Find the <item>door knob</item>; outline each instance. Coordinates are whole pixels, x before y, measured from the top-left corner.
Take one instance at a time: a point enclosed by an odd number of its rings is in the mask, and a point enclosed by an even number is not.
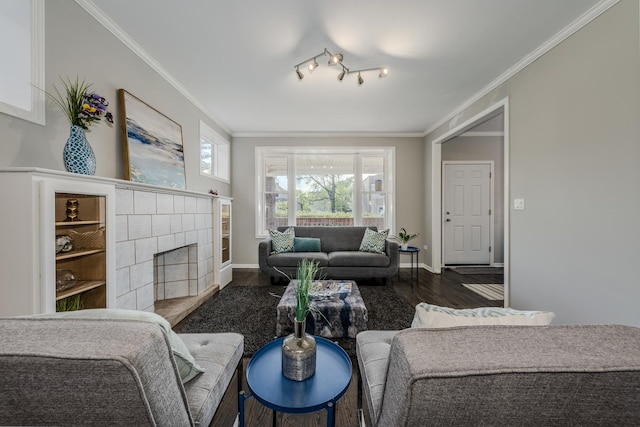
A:
[[[448,218],[447,217],[446,222],[450,222],[451,220],[452,219]]]

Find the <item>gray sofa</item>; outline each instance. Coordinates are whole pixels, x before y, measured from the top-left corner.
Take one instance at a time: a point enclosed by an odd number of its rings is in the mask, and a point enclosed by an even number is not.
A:
[[[205,372],[183,385],[171,349],[166,332],[158,324],[132,320],[22,318],[0,319],[0,421],[0,425],[123,425],[150,426],[233,425],[238,409],[238,371],[243,351],[243,336],[234,333],[212,334],[179,334],[188,349]]]
[[[261,271],[273,278],[285,278],[278,270],[283,271],[288,277],[295,278],[296,270],[299,261],[305,258],[319,262],[321,273],[328,279],[354,279],[381,278],[385,280],[394,276],[397,272],[399,260],[398,243],[388,238],[386,242],[385,254],[381,254],[358,251],[366,228],[377,231],[376,227],[334,227],[310,226],[308,227],[294,227],[295,237],[308,237],[319,238],[321,242],[321,252],[291,252],[272,254],[271,238],[264,239],[259,244],[259,263]],[[290,227],[278,227],[278,231],[283,231]]]
[[[362,383],[362,404],[367,426],[426,426],[449,425],[544,426],[595,425],[640,426],[640,328],[616,325],[584,326],[553,325],[549,326],[481,326],[440,329],[409,329],[401,331],[365,331],[357,335],[357,355]]]

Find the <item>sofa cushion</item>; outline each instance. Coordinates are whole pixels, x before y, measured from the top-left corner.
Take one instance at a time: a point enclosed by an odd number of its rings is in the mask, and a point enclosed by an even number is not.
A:
[[[242,335],[235,333],[198,333],[194,334],[178,334],[197,362],[205,369],[204,373],[184,385],[187,398],[195,424],[205,426],[209,425],[240,362],[244,349],[244,339]]]
[[[521,311],[508,308],[492,307],[485,307],[473,309],[461,309],[461,310],[429,304],[422,302],[417,305],[411,328],[443,328],[459,326],[492,325],[549,325],[555,316],[553,312],[537,311]]]
[[[358,251],[364,234],[367,227],[359,226],[348,227],[332,226],[295,226],[294,231],[296,237],[304,237],[319,238],[321,241],[322,251],[328,253],[336,251]],[[278,231],[284,231],[287,227],[278,227]],[[369,226],[373,231],[377,231],[376,226]]]
[[[272,245],[273,253],[293,252],[294,246],[295,233],[293,228],[290,227],[285,230],[281,232],[277,230],[269,230],[269,233],[272,240]]]
[[[198,365],[186,346],[176,333],[172,330],[169,322],[161,316],[151,312],[140,311],[136,310],[110,309],[89,309],[83,310],[42,314],[31,317],[58,318],[91,319],[116,319],[145,321],[157,324],[163,328],[168,336],[171,347],[178,369],[181,378],[184,384],[200,374],[205,370]]]
[[[268,265],[275,267],[297,267],[298,263],[303,259],[308,259],[312,261],[316,261],[320,267],[324,267],[328,266],[328,256],[326,252],[288,252],[286,253],[280,253],[269,256],[268,261]]]
[[[368,392],[362,394],[362,400],[366,399],[366,403],[373,420],[377,420],[379,416],[386,383],[391,345],[393,338],[398,331],[362,331],[356,337],[356,351],[359,367],[361,374],[362,388]]]
[[[171,353],[167,335],[158,324],[144,321],[118,319],[26,318],[0,319],[0,377],[2,381],[0,388],[0,425],[68,425],[81,423],[85,425],[193,425],[185,393]]]
[[[390,261],[389,257],[383,254],[367,252],[351,251],[339,251],[335,252],[328,253],[328,266],[333,267],[385,267],[389,265]]]
[[[551,325],[547,326],[483,326],[431,329],[406,329],[396,334],[391,345],[387,378],[380,416],[375,425],[385,426],[462,425],[603,425],[640,425],[640,392],[640,328],[617,325]]]
[[[365,252],[370,252],[384,254],[385,245],[389,230],[384,230],[377,232],[367,228],[364,233],[364,235],[360,245],[359,250]]]
[[[315,238],[295,237],[294,240],[293,252],[321,252],[321,241],[319,238]]]

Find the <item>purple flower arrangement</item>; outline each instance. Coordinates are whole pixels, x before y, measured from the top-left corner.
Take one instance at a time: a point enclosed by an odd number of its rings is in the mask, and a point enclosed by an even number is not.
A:
[[[113,123],[113,116],[108,110],[109,102],[103,97],[90,91],[91,84],[84,81],[79,81],[77,77],[75,81],[61,79],[64,87],[62,93],[54,84],[55,95],[47,94],[62,110],[70,121],[72,125],[77,125],[87,130],[92,123],[99,121],[104,117],[109,123]]]

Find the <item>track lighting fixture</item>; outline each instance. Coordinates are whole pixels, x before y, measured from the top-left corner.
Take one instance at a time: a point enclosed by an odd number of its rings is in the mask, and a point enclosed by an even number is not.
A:
[[[328,65],[332,65],[341,64],[343,59],[343,55],[341,53],[338,53],[331,55]]]
[[[387,67],[367,68],[365,69],[351,70],[344,65],[343,60],[343,54],[339,53],[332,54],[325,48],[321,53],[299,63],[294,66],[299,80],[302,80],[304,76],[299,67],[307,63],[309,71],[315,70],[319,65],[317,61],[318,58],[327,55],[329,56],[328,66],[338,66],[342,68],[342,71],[337,75],[338,81],[342,81],[346,75],[358,73],[357,81],[358,85],[362,85],[364,83],[364,79],[362,78],[361,73],[371,71],[375,71],[379,72],[379,77],[382,78],[387,76],[389,71]]]

